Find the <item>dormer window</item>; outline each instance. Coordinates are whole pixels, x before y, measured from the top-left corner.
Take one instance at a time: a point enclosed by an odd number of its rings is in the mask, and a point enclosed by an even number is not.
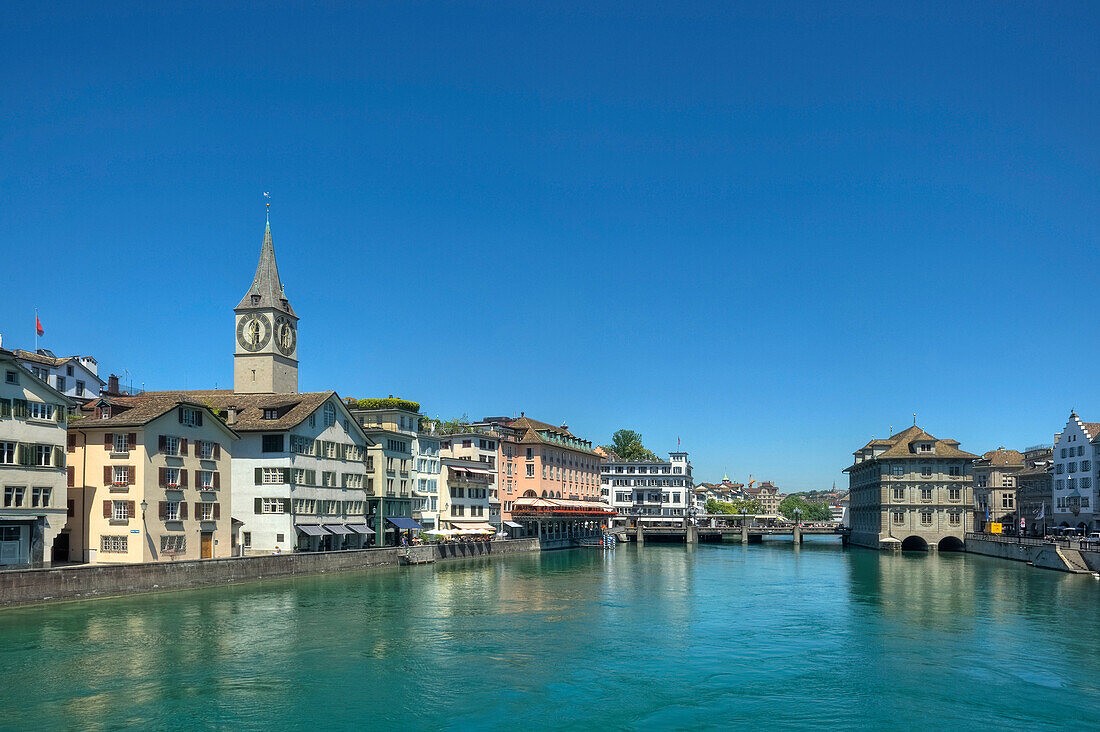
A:
[[[919,443],[919,452],[932,452],[933,447],[931,443]]]
[[[111,407],[108,405],[102,405],[100,409],[100,417],[103,419],[109,419],[111,416]]]
[[[263,414],[262,418],[265,420],[277,420],[279,417],[279,410],[276,408],[266,408],[263,410]]]
[[[258,305],[260,304],[261,296],[257,294],[253,294],[252,296],[251,294],[251,303],[254,305]]]

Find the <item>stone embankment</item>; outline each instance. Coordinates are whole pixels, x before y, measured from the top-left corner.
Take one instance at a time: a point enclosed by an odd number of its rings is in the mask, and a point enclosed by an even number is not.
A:
[[[460,544],[425,545],[407,548],[393,547],[334,552],[257,555],[232,558],[121,565],[89,565],[4,571],[0,573],[0,607],[188,589],[238,583],[271,578],[395,567],[407,561],[413,564],[493,557],[540,550],[538,538]]]
[[[967,534],[965,542],[965,548],[967,552],[1026,562],[1038,567],[1074,573],[1100,572],[1100,552],[1080,550],[1037,539],[1026,539],[1019,541],[1010,537],[999,538],[985,535]]]

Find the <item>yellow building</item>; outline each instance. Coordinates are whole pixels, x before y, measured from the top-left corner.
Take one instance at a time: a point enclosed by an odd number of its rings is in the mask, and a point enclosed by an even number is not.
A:
[[[114,396],[95,399],[84,407],[84,417],[70,419],[67,450],[71,471],[69,497],[73,509],[69,520],[70,560],[103,563],[133,563],[231,556],[231,450],[237,435],[205,405],[159,395],[155,396]]]

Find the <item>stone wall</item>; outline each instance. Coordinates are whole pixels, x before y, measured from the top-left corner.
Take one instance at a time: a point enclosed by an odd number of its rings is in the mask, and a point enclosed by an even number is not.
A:
[[[243,582],[267,578],[396,567],[406,553],[415,560],[431,557],[439,561],[447,561],[496,556],[541,550],[537,539],[517,539],[484,543],[433,545],[407,548],[391,547],[337,552],[260,555],[233,558],[121,565],[88,565],[69,567],[0,571],[0,607],[203,587]]]
[[[964,545],[967,552],[1031,563],[1037,567],[1062,571],[1075,571],[1059,553],[1057,548],[1053,543],[1035,544],[1020,544],[1010,540],[980,539],[968,537]],[[1100,571],[1100,552],[1084,551],[1079,553],[1091,571]]]

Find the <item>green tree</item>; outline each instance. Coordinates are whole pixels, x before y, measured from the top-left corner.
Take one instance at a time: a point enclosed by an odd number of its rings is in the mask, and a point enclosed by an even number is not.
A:
[[[709,514],[731,514],[738,515],[744,512],[750,514],[757,514],[760,510],[760,505],[758,501],[754,500],[735,500],[731,502],[719,501],[715,499],[708,499],[704,505],[705,512]]]
[[[468,414],[464,413],[460,416],[442,422],[441,429],[442,434],[453,434],[467,431],[470,426],[470,422]]]
[[[656,461],[657,457],[654,453],[645,447],[641,441],[642,435],[632,430],[620,429],[614,433],[611,444],[603,448],[612,451],[624,460],[647,460]]]
[[[788,495],[779,505],[778,512],[792,521],[795,517],[794,509],[801,509],[801,521],[832,521],[832,511],[828,503],[816,503],[808,501],[801,495]]]

